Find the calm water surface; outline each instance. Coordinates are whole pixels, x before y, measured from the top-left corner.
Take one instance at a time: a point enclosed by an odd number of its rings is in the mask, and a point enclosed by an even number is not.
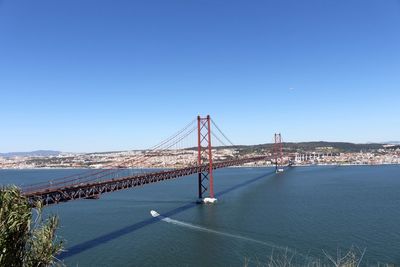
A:
[[[304,254],[313,258],[323,257],[323,250],[335,255],[338,248],[345,250],[353,245],[366,250],[364,264],[389,263],[400,263],[400,166],[360,166],[330,167],[295,167],[281,174],[275,174],[272,168],[230,168],[215,171],[215,188],[219,202],[212,206],[194,204],[197,186],[195,176],[188,177],[104,195],[98,200],[81,200],[53,206],[46,208],[46,213],[58,214],[62,223],[59,233],[67,242],[67,251],[61,256],[68,266],[243,266],[244,260],[265,262],[271,251],[278,254],[282,247],[296,252],[299,262]],[[83,170],[0,170],[0,184],[26,184],[72,174]],[[176,224],[152,219],[149,210],[155,210],[175,220],[189,224]]]

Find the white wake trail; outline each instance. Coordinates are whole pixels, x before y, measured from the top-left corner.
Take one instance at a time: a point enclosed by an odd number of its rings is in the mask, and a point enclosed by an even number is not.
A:
[[[153,210],[150,212],[153,217],[158,217],[162,221],[176,225],[188,228],[199,231],[211,233],[215,234],[232,238],[239,239],[245,241],[256,243],[275,249],[282,250],[298,255],[302,257],[309,258],[306,256],[298,253],[298,252],[291,250],[286,247],[279,246],[271,243],[251,238],[239,235],[229,233],[215,230],[204,227],[197,225],[180,221],[169,218],[161,215],[157,212]]]

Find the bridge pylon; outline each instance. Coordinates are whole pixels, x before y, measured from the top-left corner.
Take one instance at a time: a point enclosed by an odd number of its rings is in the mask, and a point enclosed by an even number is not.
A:
[[[275,169],[276,173],[283,172],[283,166],[282,168],[283,162],[283,145],[282,140],[281,133],[275,133],[274,138],[273,154],[275,161]]]
[[[216,200],[214,196],[213,179],[213,163],[212,156],[211,133],[211,120],[209,114],[205,117],[197,116],[198,130],[198,164],[199,168],[198,173],[198,194],[199,200],[205,203],[214,203]],[[209,193],[209,197],[203,198],[206,191],[210,192]],[[207,167],[203,168],[204,165],[207,165]]]

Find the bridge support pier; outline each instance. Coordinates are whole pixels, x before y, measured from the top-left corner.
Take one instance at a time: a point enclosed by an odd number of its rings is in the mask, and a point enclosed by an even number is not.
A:
[[[275,160],[275,169],[276,173],[279,173],[284,171],[283,166],[282,168],[283,160],[283,147],[281,135],[280,133],[275,133],[274,137],[274,141],[273,152]]]
[[[210,117],[208,114],[207,117],[203,117],[198,116],[197,120],[198,124],[198,164],[199,168],[198,173],[198,193],[199,201],[206,203],[212,203],[216,202],[216,198],[214,197],[213,178],[213,165],[212,156],[211,133],[211,126]],[[206,191],[209,191],[209,197],[203,198]],[[204,168],[204,164],[206,167]]]

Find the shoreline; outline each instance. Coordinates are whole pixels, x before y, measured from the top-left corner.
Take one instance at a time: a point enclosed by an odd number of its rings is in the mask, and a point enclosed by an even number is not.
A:
[[[348,163],[344,164],[305,164],[297,165],[295,164],[291,167],[321,167],[325,166],[330,167],[335,166],[333,167],[350,166],[400,166],[400,163],[393,163],[371,164],[357,164]],[[0,170],[101,170],[107,168],[100,168],[78,167],[38,167],[36,168],[0,168]],[[252,166],[231,166],[225,168],[268,168],[275,167],[275,165],[256,165]],[[172,167],[139,167],[135,168],[120,168],[123,169],[144,169],[148,170],[155,169],[153,170],[171,169],[175,169]],[[284,166],[287,167],[289,166]]]

